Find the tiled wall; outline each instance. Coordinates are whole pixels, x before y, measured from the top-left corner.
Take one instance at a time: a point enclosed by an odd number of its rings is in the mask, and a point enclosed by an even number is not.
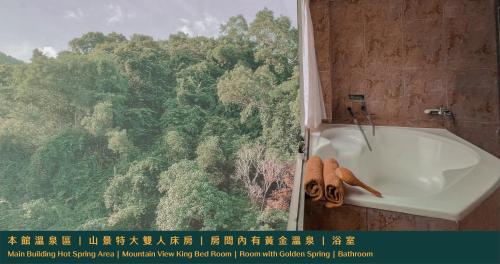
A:
[[[375,114],[374,121],[376,125],[386,125],[446,128],[482,148],[500,157],[500,129],[498,72],[496,42],[495,0],[311,0],[311,8],[320,73],[328,118],[327,122],[351,123],[345,107],[351,106],[359,112],[359,105],[350,103],[347,94],[365,94],[369,111]],[[456,114],[456,123],[444,121],[441,117],[433,117],[423,114],[424,109],[446,106]]]
[[[318,202],[314,202],[310,199],[305,199],[304,226],[304,230],[327,230],[350,231],[354,230],[385,231],[417,230],[424,231],[472,230],[500,230],[500,188],[492,194],[467,216],[458,222],[447,220],[408,214],[377,209],[350,205],[345,205],[334,209],[326,208],[323,201]]]

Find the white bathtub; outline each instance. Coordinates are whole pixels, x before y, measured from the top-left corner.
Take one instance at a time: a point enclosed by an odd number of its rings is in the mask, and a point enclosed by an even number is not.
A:
[[[361,189],[348,187],[345,203],[354,205],[458,221],[469,213],[500,185],[500,159],[497,158],[444,129],[430,129],[376,126],[376,136],[372,136],[371,126],[362,126],[374,151],[369,151],[361,133],[355,125],[329,125],[320,132],[311,133],[311,155],[318,155],[322,158],[336,158],[342,166],[351,169],[357,177],[383,194],[383,198],[378,198]]]

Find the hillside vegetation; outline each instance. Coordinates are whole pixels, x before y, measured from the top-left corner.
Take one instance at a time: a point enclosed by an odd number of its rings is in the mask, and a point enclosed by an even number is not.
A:
[[[15,58],[4,53],[0,52],[0,64],[20,64],[24,63],[22,61]]]
[[[69,42],[70,50],[60,52],[56,58],[48,58],[35,49],[31,63],[0,65],[0,213],[0,229],[5,230],[89,230],[176,230],[281,229],[285,228],[293,178],[292,161],[296,152],[299,127],[297,94],[299,87],[297,48],[297,31],[286,17],[276,17],[266,8],[250,24],[241,16],[233,17],[221,27],[221,34],[216,38],[193,37],[180,33],[161,41],[139,34],[127,38],[117,33],[90,32]]]

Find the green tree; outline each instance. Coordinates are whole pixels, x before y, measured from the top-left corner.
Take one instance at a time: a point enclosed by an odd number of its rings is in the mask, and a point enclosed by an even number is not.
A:
[[[113,125],[113,116],[112,103],[108,101],[103,102],[99,102],[94,106],[94,110],[91,116],[87,116],[83,118],[81,122],[84,128],[88,130],[92,135],[97,136],[101,136],[105,134]]]
[[[148,36],[135,34],[129,38],[117,33],[90,32],[72,40],[68,51],[61,51],[56,58],[50,58],[35,49],[30,63],[0,64],[0,212],[0,229],[25,229],[48,230],[59,229],[104,230],[144,229],[223,230],[237,229],[252,230],[282,229],[285,225],[293,171],[288,160],[293,158],[299,129],[298,102],[297,31],[286,17],[276,17],[267,9],[258,13],[253,21],[247,22],[242,15],[233,17],[220,27],[220,35],[213,37],[191,37],[182,33],[171,35],[167,40],[156,40]]]
[[[120,130],[112,130],[106,133],[106,135],[108,138],[108,143],[107,148],[120,155],[127,155],[129,151],[132,146],[132,144],[129,140],[127,135],[127,131],[124,129]]]
[[[14,70],[12,81],[16,88],[16,100],[22,104],[35,106],[48,118],[56,121],[62,125],[72,124],[74,128],[78,126],[85,115],[91,112],[95,104],[99,101],[110,100],[114,104],[120,100],[126,91],[128,84],[121,74],[114,60],[108,56],[101,56],[97,58],[79,55],[68,54],[54,59],[41,58],[26,66]]]
[[[188,143],[182,134],[177,131],[169,131],[165,133],[163,140],[165,148],[165,151],[167,155],[168,164],[172,164],[184,159],[187,159],[192,156],[189,144]]]
[[[215,64],[204,61],[190,66],[180,71],[177,75],[177,98],[180,104],[190,106],[198,106],[203,109],[209,109],[215,107],[217,104],[217,90],[216,86],[218,77],[222,74],[222,69]]]
[[[161,43],[164,48],[168,53],[171,59],[172,65],[175,72],[177,72],[189,66],[206,60],[216,43],[216,41],[212,39],[205,37],[200,36],[198,37],[190,37],[183,33],[178,33],[170,36],[168,40]]]
[[[240,16],[231,17],[226,24],[221,25],[221,35],[211,53],[213,57],[219,64],[227,69],[231,69],[238,63],[252,67],[256,66],[255,65],[254,53],[255,43],[251,41],[248,32],[249,28],[247,22],[243,16],[239,15]]]
[[[261,112],[261,118],[263,135],[263,139],[267,146],[280,152],[283,157],[288,158],[297,151],[300,134],[300,108],[298,99],[299,81],[299,74],[297,68],[291,79],[279,85],[272,91],[268,93],[269,97],[268,102]]]
[[[91,32],[84,34],[82,37],[73,39],[69,44],[71,48],[74,52],[82,53],[83,54],[87,54],[93,51],[97,46],[106,42],[107,38],[103,33],[99,32]]]
[[[261,97],[264,91],[263,87],[257,81],[252,70],[246,66],[238,65],[232,70],[224,74],[220,79],[217,85],[218,93],[219,98],[223,104],[235,104],[241,106],[243,110],[242,109],[241,115],[242,121],[245,121],[251,114],[254,109],[260,107]]]
[[[133,35],[130,40],[117,46],[112,52],[121,66],[122,70],[127,77],[129,86],[124,110],[125,120],[122,128],[126,128],[134,145],[141,147],[149,147],[154,141],[151,139],[161,134],[160,123],[156,121],[160,118],[165,109],[163,104],[166,99],[175,95],[175,75],[170,62],[170,57],[165,49],[161,48],[159,44],[150,37],[141,35]]]
[[[209,181],[216,186],[224,182],[224,180],[222,172],[226,171],[225,166],[225,156],[221,147],[221,140],[216,136],[211,136],[204,139],[198,146],[196,150],[197,157],[196,161],[198,165],[201,169],[209,174],[207,176]]]
[[[274,73],[278,76],[280,80],[286,80],[291,76],[293,69],[298,63],[298,31],[291,26],[290,18],[282,16],[275,18],[272,11],[265,9],[257,13],[256,17],[250,25],[249,32],[250,36],[256,40],[255,59],[261,63],[269,65],[273,73]]]
[[[154,211],[159,198],[159,194],[155,187],[158,179],[159,170],[159,166],[158,162],[152,158],[147,159],[135,162],[130,166],[127,172],[123,175],[115,175],[111,180],[109,185],[104,192],[104,202],[106,206],[111,212],[107,220],[106,227],[112,229],[125,230],[138,230],[151,229],[154,221]]]
[[[237,227],[237,219],[241,217],[244,213],[238,208],[244,208],[244,201],[219,190],[209,182],[205,181],[208,177],[203,171],[199,170],[194,162],[188,161],[182,161],[170,167],[161,177],[158,188],[164,195],[158,204],[157,211],[156,225],[161,230],[230,230]]]
[[[177,103],[177,100],[168,100],[166,103],[166,109],[160,119],[160,122],[163,128],[168,131],[178,131],[190,145],[193,150],[198,144],[199,137],[202,132],[205,123],[209,117],[206,111],[202,110],[199,106],[191,106],[181,105]]]

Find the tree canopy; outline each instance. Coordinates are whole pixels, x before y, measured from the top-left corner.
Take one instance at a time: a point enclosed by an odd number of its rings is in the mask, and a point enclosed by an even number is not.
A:
[[[0,64],[23,64],[23,62],[22,61],[15,58],[4,53],[0,52]]]
[[[30,63],[18,63],[0,53],[0,211],[0,229],[49,229],[176,230],[279,229],[285,227],[293,177],[290,160],[294,159],[299,131],[297,95],[299,87],[297,55],[297,31],[286,17],[275,17],[271,11],[264,9],[258,13],[254,21],[248,22],[241,16],[231,17],[220,29],[217,37],[192,37],[182,33],[175,34],[164,40],[155,40],[148,36],[136,34],[128,38],[118,33],[89,32],[68,42],[70,49],[50,58],[35,50]]]

